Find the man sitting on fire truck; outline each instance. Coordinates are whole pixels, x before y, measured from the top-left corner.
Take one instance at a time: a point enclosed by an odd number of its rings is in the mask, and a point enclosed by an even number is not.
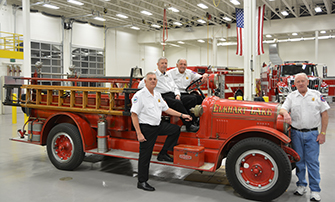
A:
[[[172,69],[168,71],[167,70],[167,74],[171,76],[173,79],[179,90],[181,94],[181,100],[183,103],[185,107],[191,115],[193,114],[189,112],[190,109],[196,105],[201,105],[203,100],[202,96],[196,93],[190,93],[186,92],[186,89],[192,82],[202,78],[201,81],[203,83],[207,81],[208,75],[207,73],[201,75],[189,69],[187,69],[187,60],[182,58],[177,60],[176,66],[177,68]],[[192,116],[193,120],[196,125],[196,120],[197,120],[195,116]]]
[[[167,103],[169,107],[184,114],[189,114],[188,109],[186,108],[181,100],[180,96],[180,92],[172,77],[166,73],[168,60],[164,57],[162,57],[158,59],[158,64],[157,62],[158,69],[153,72],[156,74],[157,80],[157,85],[154,89],[159,92]],[[181,117],[181,119],[186,127],[187,132],[194,132],[198,131],[199,127],[192,124],[192,122],[188,121],[187,121]],[[144,79],[142,79],[138,86],[138,88],[143,88],[145,84],[144,83]],[[196,104],[194,102],[193,106]]]

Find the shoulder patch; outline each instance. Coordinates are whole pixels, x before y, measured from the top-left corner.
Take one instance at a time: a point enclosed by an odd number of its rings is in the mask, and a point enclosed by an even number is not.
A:
[[[137,103],[138,99],[138,97],[136,95],[133,100],[133,103]]]
[[[193,74],[196,74],[196,72],[192,71]]]
[[[325,98],[321,95],[320,96],[320,100],[323,102],[325,102]]]

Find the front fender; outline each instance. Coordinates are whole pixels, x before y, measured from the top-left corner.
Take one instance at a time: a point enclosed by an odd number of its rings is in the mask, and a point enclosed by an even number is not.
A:
[[[83,149],[84,151],[92,149],[96,147],[96,131],[92,128],[90,124],[85,118],[73,113],[63,112],[65,113],[57,113],[53,115],[48,118],[43,126],[42,131],[41,145],[45,145],[46,143],[47,137],[51,129],[56,125],[60,123],[69,123],[77,126],[78,129],[80,133],[83,144]]]

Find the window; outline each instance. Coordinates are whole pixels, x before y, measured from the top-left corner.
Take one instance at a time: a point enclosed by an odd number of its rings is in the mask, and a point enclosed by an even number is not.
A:
[[[31,63],[32,77],[36,70],[38,73],[38,69],[35,67],[36,62],[43,62],[41,70],[42,73],[53,73],[55,74],[57,73],[59,74],[63,72],[62,65],[62,57],[63,53],[62,46],[59,44],[53,44],[38,42],[31,42]],[[42,74],[40,78],[61,78],[61,76],[60,75]],[[61,83],[59,82],[44,81],[39,84],[48,85],[58,85]]]
[[[91,49],[85,48],[73,47],[72,50],[72,65],[74,65],[76,70],[77,74],[83,77],[100,77],[105,75],[104,68],[104,55],[103,50],[97,49]],[[90,82],[83,82],[78,84],[80,86],[89,86],[91,87],[96,86],[97,84]],[[98,85],[99,87],[101,84]]]

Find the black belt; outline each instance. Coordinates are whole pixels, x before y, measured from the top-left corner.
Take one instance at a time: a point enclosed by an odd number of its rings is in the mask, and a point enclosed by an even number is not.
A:
[[[291,128],[292,129],[302,132],[308,132],[316,130],[318,130],[317,126],[316,128],[308,129],[300,129],[294,128],[292,125]]]

